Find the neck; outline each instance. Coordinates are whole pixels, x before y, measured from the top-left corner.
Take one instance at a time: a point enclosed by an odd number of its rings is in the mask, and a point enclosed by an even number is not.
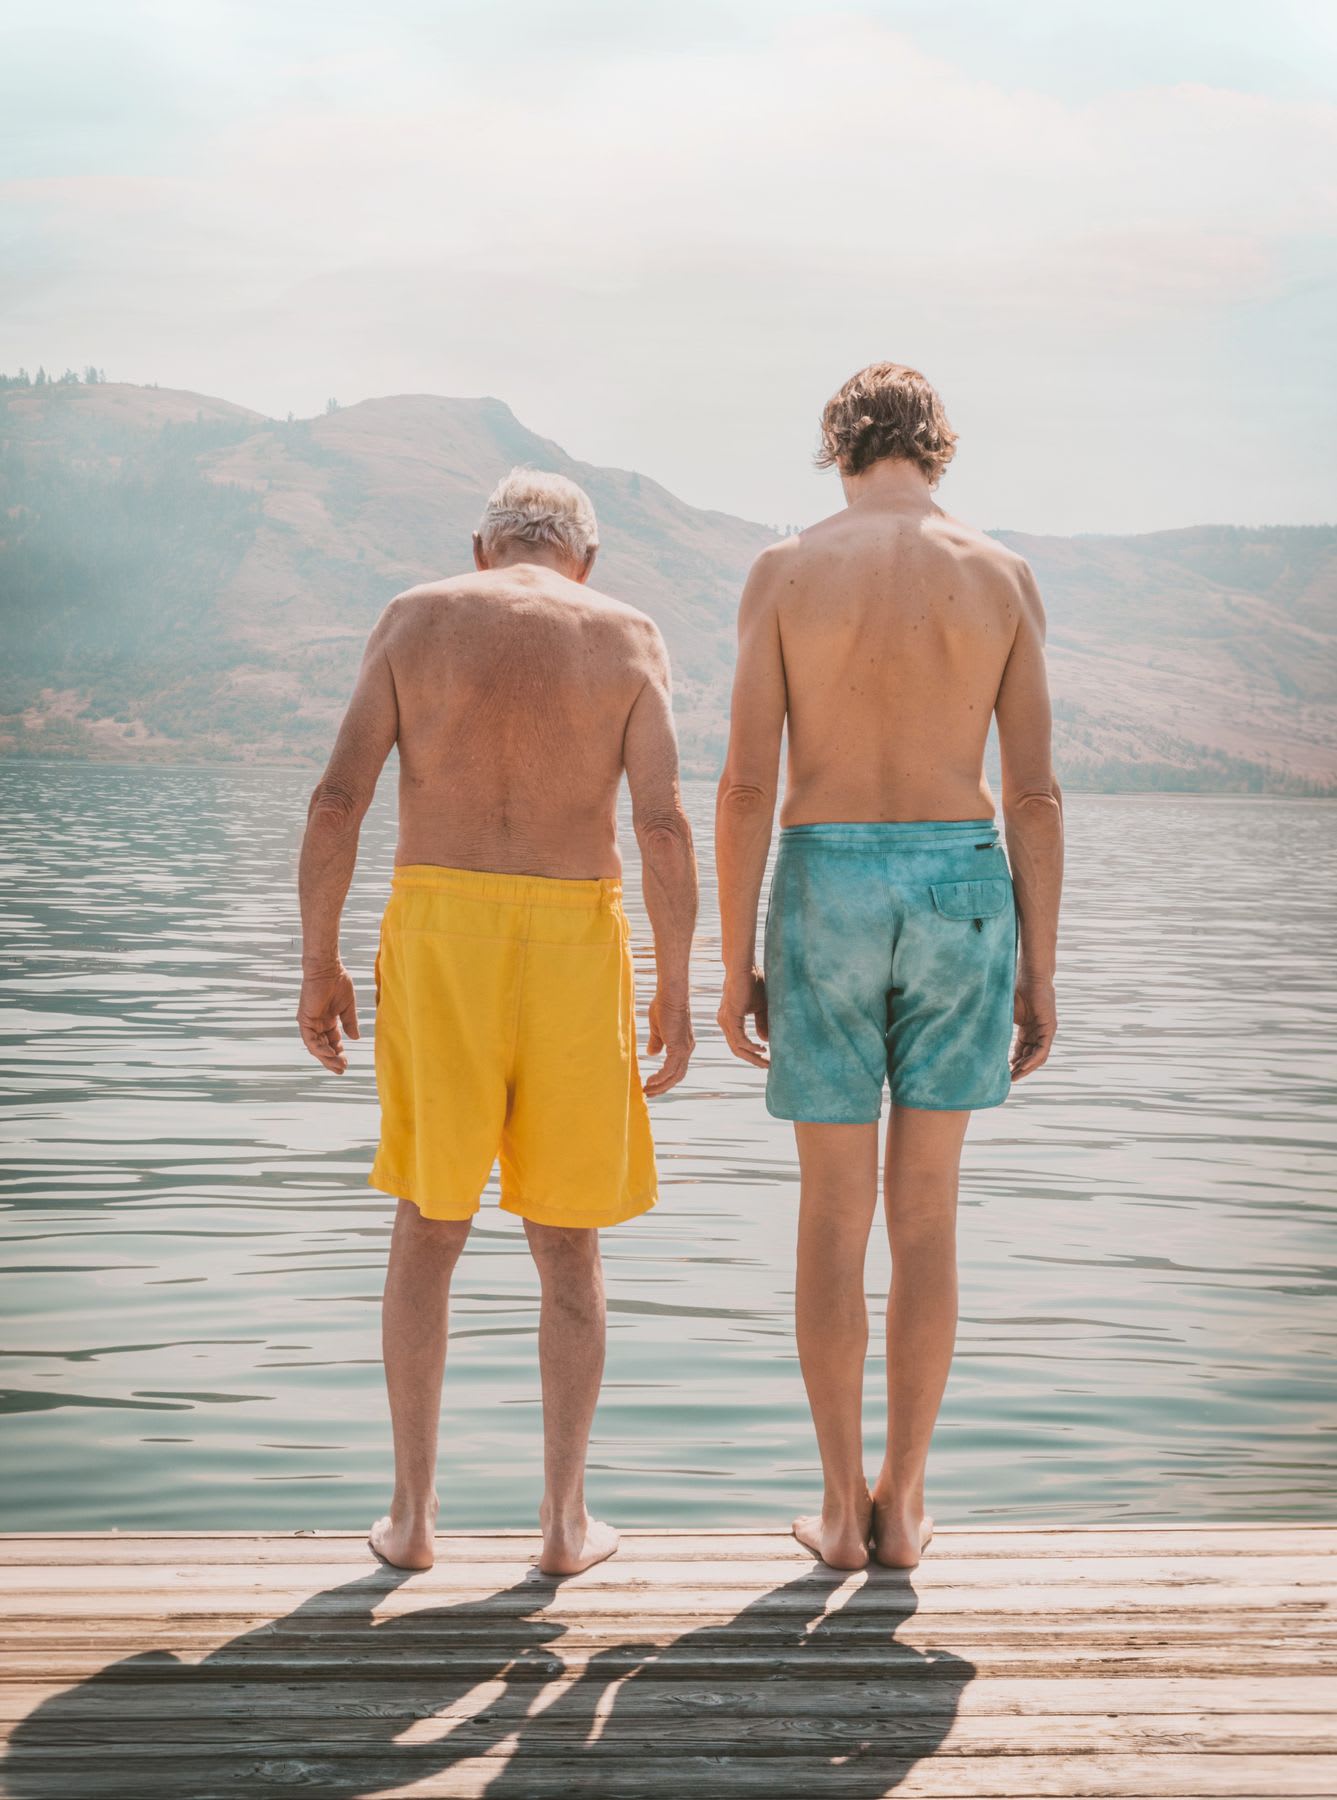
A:
[[[882,458],[856,475],[841,474],[847,506],[929,511],[935,509],[931,486],[916,464],[901,458]]]
[[[523,565],[531,565],[546,568],[567,576],[571,577],[571,564],[568,556],[549,546],[516,543],[502,546],[488,558],[488,567],[493,570],[501,570]]]

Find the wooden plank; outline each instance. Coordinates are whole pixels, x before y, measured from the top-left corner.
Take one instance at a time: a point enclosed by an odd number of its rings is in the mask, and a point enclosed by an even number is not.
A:
[[[1012,1647],[982,1646],[974,1639],[962,1641],[955,1651],[939,1642],[931,1652],[896,1644],[828,1650],[818,1655],[789,1652],[762,1644],[730,1649],[727,1659],[707,1650],[677,1649],[656,1669],[660,1679],[709,1683],[727,1677],[762,1682],[777,1676],[840,1681],[906,1679],[933,1681],[936,1656],[959,1655],[982,1677],[1030,1676],[1051,1679],[1109,1676],[1230,1678],[1265,1667],[1278,1675],[1337,1681],[1337,1644],[1305,1649],[1283,1640],[1252,1640],[1241,1650],[1224,1651],[1211,1641],[1130,1647],[1114,1641],[1094,1646],[1060,1640]],[[421,1650],[365,1644],[351,1648],[286,1650],[209,1648],[207,1679],[234,1677],[282,1686],[310,1682],[336,1682],[351,1695],[367,1680],[390,1675],[398,1682],[474,1683],[492,1679],[509,1660],[505,1645],[470,1649],[429,1641]],[[0,1654],[0,1681],[53,1681],[67,1684],[94,1679],[107,1687],[140,1678],[144,1669],[133,1648],[120,1655],[59,1647]],[[551,1662],[532,1653],[511,1672],[514,1683],[542,1684],[568,1672],[577,1674],[595,1662],[606,1675],[626,1676],[644,1665],[645,1653],[624,1642],[576,1645],[565,1637]],[[157,1652],[161,1680],[173,1666],[184,1680],[195,1666],[194,1661],[174,1662],[171,1652]]]
[[[360,1564],[313,1562],[256,1566],[224,1564],[117,1564],[70,1569],[18,1564],[7,1569],[3,1584],[8,1597],[74,1591],[93,1597],[129,1592],[143,1595],[273,1593],[303,1587],[332,1589],[364,1577],[379,1576],[388,1586],[396,1579],[368,1554]],[[926,1595],[957,1588],[1067,1587],[1077,1583],[1110,1583],[1111,1573],[1105,1558],[1055,1560],[1018,1556],[1007,1561],[939,1557],[909,1573],[874,1567],[852,1578],[802,1557],[719,1564],[712,1573],[720,1583],[761,1592],[807,1581],[813,1589],[879,1591]],[[1252,1558],[1230,1554],[1181,1558],[1166,1555],[1120,1558],[1117,1577],[1128,1590],[1193,1586],[1257,1589],[1262,1582],[1288,1593],[1310,1587],[1337,1592],[1337,1558],[1295,1555],[1270,1557],[1262,1570]],[[663,1561],[631,1556],[609,1560],[562,1584],[562,1592],[699,1589],[703,1578],[702,1565],[686,1560]],[[524,1584],[551,1590],[555,1587],[524,1561],[481,1559],[442,1565],[410,1577],[413,1595],[482,1595]]]
[[[1148,1611],[1232,1610],[1246,1615],[1266,1607],[1276,1619],[1331,1613],[1337,1602],[1337,1585],[1276,1588],[1256,1584],[1132,1588],[1092,1583],[1025,1587],[941,1587],[931,1593],[934,1615],[973,1613],[997,1616],[1038,1611],[1129,1617]],[[495,1617],[543,1616],[558,1609],[563,1617],[675,1618],[704,1621],[732,1619],[744,1611],[811,1618],[824,1611],[822,1591],[798,1586],[759,1593],[748,1587],[582,1587],[570,1582],[560,1589],[560,1603],[540,1584],[489,1593],[479,1599]],[[450,1607],[451,1597],[400,1586],[372,1593],[356,1584],[322,1591],[280,1586],[192,1595],[190,1589],[157,1597],[165,1619],[251,1617],[263,1601],[271,1612],[301,1610],[309,1618],[373,1610],[381,1621]],[[0,1596],[0,1619],[16,1627],[33,1618],[86,1618],[90,1599],[75,1590]],[[917,1610],[918,1598],[908,1587],[890,1584],[862,1589],[856,1611],[889,1621]],[[144,1595],[115,1590],[97,1596],[96,1609],[101,1618],[145,1617]]]
[[[1051,1557],[1062,1560],[1155,1554],[1221,1556],[1337,1555],[1337,1526],[1254,1527],[1222,1525],[1214,1527],[1077,1528],[1048,1531],[940,1527],[924,1566],[944,1552],[954,1558]],[[305,1562],[364,1562],[367,1552],[364,1532],[315,1531],[303,1533],[227,1534],[46,1533],[0,1534],[0,1564],[94,1566],[109,1563]],[[787,1558],[802,1561],[808,1556],[788,1532],[676,1533],[635,1529],[623,1531],[623,1559],[630,1550],[655,1561],[733,1561]],[[437,1534],[440,1560],[532,1560],[541,1545],[537,1531]]]
[[[487,1755],[501,1739],[521,1734],[532,1748],[556,1756],[576,1756],[595,1739],[602,1754],[783,1757],[820,1753],[837,1759],[856,1752],[898,1756],[1027,1757],[1041,1744],[1046,1755],[1085,1756],[1097,1753],[1276,1755],[1337,1755],[1337,1733],[1330,1713],[1233,1716],[1220,1714],[967,1716],[921,1711],[886,1712],[842,1706],[831,1712],[742,1717],[717,1710],[689,1715],[622,1714],[619,1691],[596,1684],[588,1694],[572,1687],[531,1712],[524,1705],[500,1703],[456,1718],[425,1715],[303,1717],[300,1713],[251,1721],[239,1730],[236,1718],[214,1717],[204,1705],[194,1717],[125,1722],[68,1718],[59,1710],[0,1730],[0,1743],[17,1746],[29,1765],[97,1759],[119,1744],[138,1757],[234,1750],[240,1735],[252,1755],[358,1754],[392,1745],[395,1757],[405,1748],[449,1744],[453,1755]]]
[[[629,1718],[699,1721],[706,1715],[738,1720],[837,1715],[842,1708],[870,1717],[909,1714],[984,1718],[1129,1717],[1156,1715],[1308,1715],[1324,1719],[1337,1749],[1337,1720],[1332,1679],[1266,1676],[1085,1678],[1066,1674],[1046,1679],[974,1677],[965,1681],[855,1676],[842,1680],[815,1679],[802,1670],[767,1675],[760,1672],[705,1683],[662,1678],[653,1666],[631,1682],[616,1672],[618,1712]],[[514,1680],[412,1681],[365,1676],[354,1682],[305,1679],[283,1683],[205,1677],[167,1680],[146,1678],[142,1672],[137,1679],[79,1685],[47,1681],[0,1681],[0,1723],[13,1725],[44,1704],[58,1701],[62,1721],[168,1721],[198,1718],[265,1722],[277,1716],[315,1722],[330,1718],[464,1718],[505,1703],[524,1713],[534,1701]],[[584,1666],[543,1685],[545,1710],[581,1684]]]
[[[1281,1520],[1261,1523],[1241,1521],[1196,1519],[1190,1522],[1176,1520],[1109,1523],[1054,1523],[966,1525],[943,1522],[939,1528],[942,1534],[966,1535],[977,1532],[1038,1540],[1046,1538],[1075,1539],[1108,1532],[1166,1537],[1236,1531],[1290,1532],[1329,1531],[1337,1529],[1330,1520]],[[73,1529],[13,1531],[1,1534],[9,1540],[94,1541],[108,1538],[173,1543],[194,1539],[257,1540],[301,1536],[354,1539],[364,1535],[356,1528],[299,1528],[290,1532],[261,1528],[217,1528],[147,1529],[114,1527],[82,1530]],[[776,1534],[775,1525],[763,1523],[751,1526],[717,1527],[628,1526],[627,1535],[686,1540],[709,1538],[751,1539]],[[443,1531],[439,1535],[468,1539],[519,1539],[537,1535],[532,1527],[493,1527],[486,1530]]]
[[[1337,1757],[1325,1754],[1082,1753],[1078,1755],[912,1756],[853,1749],[843,1759],[805,1754],[734,1756],[670,1753],[655,1757],[593,1751],[561,1757],[538,1745],[532,1755],[507,1739],[484,1753],[454,1760],[444,1746],[391,1746],[383,1752],[338,1754],[326,1745],[274,1757],[238,1750],[188,1757],[171,1745],[139,1746],[121,1764],[95,1751],[38,1761],[16,1755],[4,1772],[23,1798],[98,1800],[174,1800],[234,1800],[237,1795],[333,1793],[369,1800],[551,1800],[604,1796],[609,1800],[680,1800],[686,1794],[802,1797],[915,1800],[1040,1800],[1044,1797],[1098,1796],[1105,1800],[1326,1800],[1337,1790]]]
[[[802,1616],[777,1630],[784,1616],[755,1609],[702,1621],[681,1615],[555,1614],[533,1617],[528,1637],[562,1644],[671,1643],[687,1631],[710,1631],[710,1644],[740,1652],[751,1644],[807,1652],[857,1645],[909,1650],[932,1644],[975,1646],[984,1655],[993,1647],[1050,1644],[1061,1646],[1207,1645],[1226,1652],[1237,1642],[1256,1655],[1263,1646],[1302,1645],[1316,1652],[1337,1647],[1337,1620],[1327,1611],[1276,1616],[1269,1612],[1212,1608],[1188,1614],[1173,1605],[1130,1615],[1022,1612],[994,1615],[983,1605],[971,1612],[898,1615],[857,1611],[813,1633]],[[432,1649],[517,1642],[517,1615],[479,1609],[427,1607],[376,1622],[367,1611],[218,1614],[207,1608],[190,1615],[32,1617],[4,1639],[7,1653],[76,1645],[109,1653],[147,1648],[210,1649],[230,1641],[322,1651],[364,1645],[392,1655],[397,1648]]]

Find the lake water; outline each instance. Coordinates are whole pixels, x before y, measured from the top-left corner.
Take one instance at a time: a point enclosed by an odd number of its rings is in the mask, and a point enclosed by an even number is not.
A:
[[[389,1439],[378,1357],[378,1307],[392,1202],[365,1186],[376,1133],[370,970],[393,845],[393,771],[367,824],[344,937],[368,1029],[342,1080],[321,1072],[296,1039],[295,861],[310,776],[288,772],[169,770],[0,763],[4,1099],[0,1528],[360,1527],[388,1497]],[[1062,1033],[1051,1066],[971,1126],[963,1176],[961,1338],[930,1470],[931,1503],[944,1522],[1314,1518],[1331,1516],[1337,1488],[1333,1196],[1337,808],[1320,802],[1220,798],[1073,796],[1068,805],[1070,867],[1061,960]],[[815,1454],[790,1329],[797,1181],[790,1129],[764,1113],[760,1075],[729,1058],[713,1025],[717,947],[707,788],[690,792],[703,860],[704,909],[696,967],[701,1047],[687,1083],[653,1108],[664,1186],[659,1208],[605,1237],[610,1311],[609,1369],[591,1456],[591,1501],[620,1524],[753,1524],[786,1519],[816,1497]],[[452,1527],[532,1524],[540,1481],[535,1279],[519,1223],[490,1194],[458,1275],[442,1436],[443,1522]],[[651,964],[634,858],[627,882],[645,1004]],[[875,1340],[888,1269],[880,1235],[868,1265]],[[876,1462],[877,1361],[869,1375],[869,1463]]]

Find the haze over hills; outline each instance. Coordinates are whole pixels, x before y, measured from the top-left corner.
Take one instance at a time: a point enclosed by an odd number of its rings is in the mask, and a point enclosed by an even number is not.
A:
[[[601,521],[599,583],[659,621],[673,655],[685,766],[713,774],[722,756],[737,593],[749,562],[774,529],[688,506],[643,475],[582,464],[523,426],[500,400],[405,396],[374,400],[308,420],[275,421],[220,400],[160,388],[73,383],[0,389],[0,598],[7,650],[0,678],[0,753],[150,760],[324,761],[371,623],[395,591],[470,564],[470,536],[488,489],[515,462],[560,469],[589,489]],[[1337,792],[1337,527],[1246,529],[1210,526],[1144,536],[1060,538],[998,533],[1032,562],[1048,604],[1060,774],[1072,787]]]

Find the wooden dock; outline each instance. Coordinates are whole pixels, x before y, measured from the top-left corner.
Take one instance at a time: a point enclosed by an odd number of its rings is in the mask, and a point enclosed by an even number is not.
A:
[[[630,1531],[616,1560],[560,1585],[534,1572],[531,1534],[444,1535],[436,1570],[405,1578],[376,1564],[355,1534],[40,1534],[0,1537],[0,1689],[6,1738],[0,1787],[7,1800],[198,1800],[267,1796],[658,1800],[746,1795],[771,1800],[1064,1796],[1212,1797],[1337,1796],[1337,1527],[943,1530],[919,1571],[839,1577],[816,1566],[788,1537],[751,1532]]]

